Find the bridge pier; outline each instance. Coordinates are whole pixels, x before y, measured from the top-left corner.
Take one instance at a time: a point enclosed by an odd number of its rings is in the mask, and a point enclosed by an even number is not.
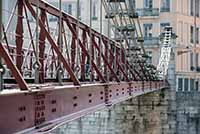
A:
[[[173,134],[176,130],[176,120],[175,115],[176,111],[175,96],[175,90],[164,89],[163,90],[157,91],[140,96],[121,103],[100,111],[94,113],[81,118],[80,120],[71,122],[66,125],[60,127],[52,132],[53,134],[65,132],[63,133],[68,134]],[[80,129],[80,123],[82,124]]]
[[[197,91],[193,91],[177,92],[173,89],[162,89],[164,90],[157,91],[134,98],[119,104],[115,105],[111,108],[102,110],[86,116],[81,118],[82,124],[81,131],[78,125],[78,121],[74,121],[57,129],[52,132],[52,134],[56,134],[57,133],[62,134],[62,132],[65,134],[176,134],[199,134],[200,123],[200,103],[199,105],[200,97],[200,93]]]

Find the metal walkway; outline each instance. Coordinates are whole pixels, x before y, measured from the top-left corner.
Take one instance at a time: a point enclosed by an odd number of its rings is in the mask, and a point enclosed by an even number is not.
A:
[[[3,40],[0,44],[1,70],[3,75],[3,88],[0,94],[0,132],[4,134],[17,132],[24,133],[45,132],[60,124],[65,123],[78,118],[87,114],[123,101],[136,96],[161,89],[167,86],[165,82],[157,79],[155,72],[156,68],[145,61],[144,52],[131,48],[133,53],[137,52],[133,61],[126,53],[126,48],[123,48],[121,44],[92,29],[88,26],[44,1],[40,0],[18,0],[10,16],[9,22],[3,30]],[[10,40],[7,36],[12,33],[7,32],[14,17],[18,19],[14,35],[15,41]],[[59,24],[57,28],[57,32],[53,31],[49,24],[49,16],[58,20]],[[24,30],[27,32],[25,36]],[[35,31],[39,31],[38,35]]]

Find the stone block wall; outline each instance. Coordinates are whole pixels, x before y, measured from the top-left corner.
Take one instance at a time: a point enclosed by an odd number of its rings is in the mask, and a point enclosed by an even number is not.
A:
[[[175,134],[176,128],[176,107],[175,98],[176,96],[174,91],[167,89],[162,90],[158,91],[140,96],[126,101],[116,105],[110,108],[104,109],[81,118],[78,120],[69,123],[53,131],[52,133],[61,134]]]
[[[173,90],[167,89],[163,89],[163,90],[143,95],[129,100],[116,105],[110,108],[104,109],[81,118],[78,120],[69,123],[57,129],[52,132],[54,134],[200,134],[200,92],[195,91],[191,92],[176,92]]]

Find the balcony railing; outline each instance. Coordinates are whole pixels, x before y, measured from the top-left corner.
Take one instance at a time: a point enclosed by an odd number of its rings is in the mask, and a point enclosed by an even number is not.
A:
[[[170,12],[170,8],[162,7],[160,8],[160,12]]]
[[[141,9],[136,9],[136,13],[137,12],[139,16],[159,16],[159,8],[143,8]]]

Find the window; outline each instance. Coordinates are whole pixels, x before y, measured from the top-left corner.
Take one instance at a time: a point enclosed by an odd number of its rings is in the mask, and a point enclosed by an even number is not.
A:
[[[193,16],[194,14],[194,7],[193,9],[194,4],[194,2],[193,4],[194,0],[190,0],[190,15]]]
[[[190,0],[190,14],[191,16],[194,16],[194,12],[196,8],[196,16],[199,17],[199,0]],[[194,5],[194,4],[196,4]],[[194,6],[195,6],[195,7]]]
[[[153,0],[144,0],[144,8],[153,8]]]
[[[196,42],[198,45],[199,41],[199,28],[196,28]]]
[[[194,84],[194,79],[190,79],[190,91],[194,91],[194,86],[195,82]]]
[[[199,63],[198,62],[199,58],[199,54],[197,52],[196,54],[196,67],[198,67]]]
[[[151,24],[144,24],[144,37],[152,37],[152,29],[153,25]]]
[[[197,79],[195,82],[195,87],[197,92],[198,90],[199,83]]]
[[[132,5],[133,3],[133,7],[135,10],[136,6],[136,2],[137,1],[133,0]]]
[[[194,26],[191,26],[190,29],[190,42],[193,43],[194,43]],[[196,28],[195,32],[196,40],[197,45],[199,42],[199,28]]]
[[[193,43],[194,43],[194,27],[192,25],[190,28],[190,42]]]
[[[188,85],[189,81],[188,78],[185,78],[184,81],[184,91],[188,91],[189,85],[189,83]]]
[[[80,3],[78,11],[79,18],[81,21],[81,5]]]
[[[195,6],[196,9],[196,16],[199,17],[199,0],[196,0],[195,3],[196,8]]]
[[[75,13],[72,11],[77,11],[76,6],[75,8],[76,2],[72,2],[64,1],[66,2],[62,2],[62,10],[67,13],[71,15],[75,15],[73,16],[77,15],[72,13]]]
[[[161,7],[161,12],[170,12],[170,0],[162,0]]]
[[[194,67],[193,60],[193,53],[191,51],[190,56],[190,65],[192,72]]]
[[[130,0],[132,1],[128,1],[127,6],[128,4],[128,11],[129,13],[132,12],[133,9],[135,12],[136,8],[136,1],[134,0]]]
[[[66,2],[62,2],[62,9],[64,12],[68,12],[67,7],[68,9],[68,3]]]
[[[182,78],[178,78],[178,91],[182,91],[183,83],[183,79]]]
[[[68,13],[72,15],[72,4],[68,4]]]
[[[93,20],[97,20],[97,3],[95,3],[97,2],[93,3],[92,8],[92,18]]]
[[[170,23],[161,23],[160,26],[160,33],[163,33],[164,32],[164,28],[167,26],[170,26]]]

